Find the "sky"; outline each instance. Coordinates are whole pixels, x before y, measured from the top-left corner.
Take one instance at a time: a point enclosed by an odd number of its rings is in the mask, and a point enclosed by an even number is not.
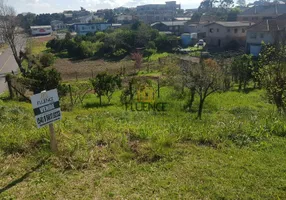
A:
[[[110,8],[114,8],[122,6],[127,7],[135,7],[139,5],[164,3],[167,0],[6,0],[6,3],[12,6],[16,9],[17,13],[30,12],[38,14],[41,13],[51,13],[62,12],[65,10],[79,10],[81,6],[90,11],[95,11],[99,9]],[[197,8],[202,0],[181,0],[176,3],[180,3],[183,9],[192,8]]]

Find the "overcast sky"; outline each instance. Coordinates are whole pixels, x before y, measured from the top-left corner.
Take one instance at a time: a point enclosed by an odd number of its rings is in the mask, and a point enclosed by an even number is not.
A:
[[[163,3],[167,0],[4,0],[10,5],[11,5],[16,9],[17,13],[28,12],[37,13],[48,13],[61,12],[65,10],[79,10],[81,6],[88,10],[95,11],[99,9],[110,8],[114,8],[122,6],[129,7],[135,7],[138,5],[161,3]],[[180,3],[183,9],[192,8],[197,8],[202,0],[181,0],[176,3]],[[238,0],[234,0],[235,2]]]
[[[65,10],[79,10],[81,6],[88,10],[97,11],[95,10],[106,8],[113,8],[122,6],[131,7],[135,7],[138,5],[149,4],[160,3],[164,3],[166,0],[5,0],[8,4],[13,6],[16,9],[17,13],[27,12],[38,13],[48,13],[61,12]],[[181,3],[183,9],[190,8],[197,8],[202,0],[181,0],[176,3]]]

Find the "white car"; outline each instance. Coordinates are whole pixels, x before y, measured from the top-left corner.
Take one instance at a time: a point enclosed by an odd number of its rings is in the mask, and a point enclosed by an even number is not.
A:
[[[200,46],[203,46],[204,44],[204,40],[200,39],[198,42],[199,47]]]

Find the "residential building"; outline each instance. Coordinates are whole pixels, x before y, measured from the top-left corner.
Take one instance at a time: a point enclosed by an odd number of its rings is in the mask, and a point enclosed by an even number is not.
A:
[[[274,3],[270,4],[255,6],[252,7],[247,9],[237,16],[237,21],[248,21],[252,22],[257,23],[266,19],[272,19],[276,17],[286,13],[286,4],[281,4]]]
[[[33,36],[42,35],[48,35],[52,33],[52,27],[49,25],[45,26],[31,26],[30,29],[31,29],[31,33]]]
[[[151,27],[158,30],[160,32],[170,32],[176,35],[180,35],[185,32],[185,25],[186,21],[167,21],[163,22],[158,22],[151,24]]]
[[[234,22],[214,22],[209,24],[205,26],[207,28],[206,35],[206,41],[208,46],[220,47],[224,47],[234,40],[238,42],[241,46],[244,46],[246,41],[246,31],[249,26],[251,26],[251,23],[247,22],[240,22],[236,21]]]
[[[169,21],[173,20],[176,17],[177,11],[181,9],[181,5],[180,4],[176,4],[176,1],[170,1],[163,4],[151,4],[139,6],[137,6],[137,15],[139,19],[140,20],[146,23],[150,23],[149,24],[160,21]]]
[[[131,15],[122,14],[120,15],[119,15],[116,17],[116,21],[119,23],[129,23],[133,21],[133,16]]]
[[[273,44],[281,42],[285,42],[286,36],[285,32],[286,24],[286,14],[284,14],[274,19],[270,19],[264,20],[263,21],[252,26],[247,29],[246,46],[246,52],[251,54],[254,56],[258,56],[261,50],[262,44],[262,43],[269,44]]]
[[[82,24],[74,24],[73,26],[73,30],[78,33],[77,34],[81,35],[85,35],[90,32],[93,33],[100,31],[104,31],[107,30],[107,29],[112,27],[112,24],[110,23],[84,23]]]
[[[51,26],[53,31],[61,30],[67,28],[67,27],[64,23],[63,21],[58,20],[55,20],[51,21]]]

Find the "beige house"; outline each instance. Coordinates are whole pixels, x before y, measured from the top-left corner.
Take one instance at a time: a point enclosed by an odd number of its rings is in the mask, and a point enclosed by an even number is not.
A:
[[[252,22],[252,24],[248,22],[240,22],[237,21],[233,22],[214,22],[209,24],[205,26],[206,28],[206,41],[208,46],[220,47],[224,47],[234,40],[238,42],[241,46],[245,46],[246,36],[246,29],[253,24]]]

